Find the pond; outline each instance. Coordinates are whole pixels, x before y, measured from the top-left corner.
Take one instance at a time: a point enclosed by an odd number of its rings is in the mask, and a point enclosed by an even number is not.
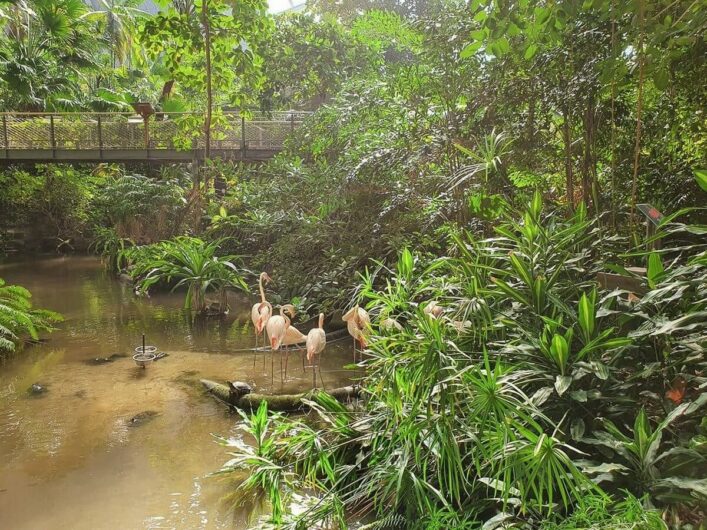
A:
[[[184,377],[245,381],[261,392],[291,392],[311,389],[311,370],[303,371],[300,352],[291,354],[287,377],[284,381],[277,356],[273,375],[269,353],[247,351],[255,345],[249,309],[255,298],[230,296],[231,311],[227,318],[194,325],[182,309],[183,297],[178,293],[158,293],[149,298],[135,298],[129,285],[108,276],[97,259],[89,257],[53,257],[10,261],[0,264],[0,276],[9,283],[26,286],[33,294],[33,305],[60,312],[66,319],[45,343],[30,346],[0,361],[0,528],[23,529],[247,529],[249,516],[222,500],[233,487],[222,479],[208,476],[228,459],[224,448],[215,443],[212,433],[233,437],[242,435],[236,427],[239,418],[208,396],[184,382]],[[345,340],[328,345],[322,357],[322,376],[325,387],[335,387],[347,383],[351,374],[342,368],[351,361],[350,343]],[[144,370],[135,366],[130,356],[145,332],[149,343],[170,354]],[[27,392],[36,382],[46,390],[36,395]],[[113,356],[112,362],[97,364],[94,359]],[[142,412],[143,422],[130,422]]]

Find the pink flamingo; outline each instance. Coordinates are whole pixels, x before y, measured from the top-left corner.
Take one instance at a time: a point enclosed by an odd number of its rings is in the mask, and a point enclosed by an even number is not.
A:
[[[370,317],[367,311],[355,304],[355,306],[342,316],[342,320],[346,322],[348,331],[353,339],[353,345],[354,349],[353,353],[354,359],[354,363],[356,363],[356,342],[358,342],[362,350],[367,346],[367,335],[370,329]]]
[[[288,304],[280,307],[280,314],[271,316],[266,323],[266,329],[267,333],[270,338],[271,354],[271,369],[274,377],[274,352],[280,349],[285,339],[287,331],[291,323],[290,317],[288,317],[286,313],[293,315],[295,311],[294,306]]]
[[[270,276],[265,272],[261,272],[259,279],[259,288],[261,301],[252,306],[251,315],[252,320],[255,330],[255,338],[256,338],[254,358],[254,366],[255,366],[258,344],[258,339],[262,334],[268,321],[272,314],[272,305],[266,300],[263,282],[269,283],[271,280]]]
[[[311,363],[316,356],[318,357],[324,349],[326,345],[326,334],[323,328],[324,320],[324,314],[320,313],[317,327],[310,330],[306,338],[307,360]],[[313,366],[313,387],[316,387],[316,373]],[[320,363],[318,361],[317,368],[321,379]],[[321,384],[324,386],[323,379]]]

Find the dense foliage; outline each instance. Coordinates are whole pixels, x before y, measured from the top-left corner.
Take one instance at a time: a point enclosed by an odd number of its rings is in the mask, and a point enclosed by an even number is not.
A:
[[[369,308],[376,324],[365,362],[364,404],[353,413],[321,394],[314,418],[283,418],[262,408],[243,422],[254,443],[241,445],[226,470],[253,473],[240,486],[244,498],[270,500],[265,524],[309,528],[319,524],[344,527],[362,514],[369,528],[612,528],[698,528],[707,499],[704,406],[707,297],[703,192],[707,190],[705,127],[705,9],[694,0],[431,0],[313,0],[306,11],[271,17],[263,0],[164,1],[157,16],[140,12],[137,0],[115,0],[94,13],[80,0],[6,2],[0,9],[0,102],[5,110],[127,110],[134,101],[151,102],[158,112],[200,111],[179,121],[180,146],[222,124],[222,110],[316,110],[274,159],[258,166],[210,160],[197,172],[178,167],[138,170],[109,165],[13,167],[0,171],[0,229],[27,230],[47,248],[63,251],[92,244],[112,272],[130,276],[139,295],[149,288],[185,288],[185,306],[200,314],[226,311],[226,288],[246,288],[239,255],[252,271],[268,271],[278,281],[279,303],[293,301],[308,314],[344,310],[355,301]],[[650,203],[666,214],[658,236],[644,238],[640,203]],[[43,325],[19,314],[1,324],[6,341]],[[596,280],[601,271],[629,276],[640,288],[627,291],[604,289]],[[30,311],[25,295],[14,289],[14,310]],[[307,505],[292,512],[291,500]]]

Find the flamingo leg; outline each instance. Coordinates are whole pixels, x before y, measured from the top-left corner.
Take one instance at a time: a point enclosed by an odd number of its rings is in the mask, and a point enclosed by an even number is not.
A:
[[[289,347],[287,347],[285,351],[285,355],[284,374],[284,378],[286,381],[287,377],[288,362],[289,354]]]
[[[258,335],[256,330],[255,341],[255,346],[253,360],[253,369],[255,369],[256,362],[257,358],[258,346]]]
[[[356,363],[356,358],[357,360],[356,353],[356,340],[357,339],[353,338],[353,361],[355,365]]]
[[[315,389],[316,389],[316,368],[313,363],[312,366],[312,388]]]
[[[318,371],[322,386],[322,387],[325,391],[325,386],[323,378],[321,372],[321,367],[319,363],[317,365],[317,371]]]

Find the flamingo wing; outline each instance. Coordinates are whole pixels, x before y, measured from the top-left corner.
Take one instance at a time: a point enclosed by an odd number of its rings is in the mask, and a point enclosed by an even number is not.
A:
[[[255,324],[257,333],[260,334],[265,327],[272,314],[272,306],[267,302],[259,304],[259,309],[258,311],[259,315],[258,322]]]
[[[293,325],[288,326],[283,339],[282,344],[284,345],[288,345],[301,343],[306,341],[307,337],[297,329]]]
[[[285,336],[287,325],[285,318],[279,315],[274,315],[267,321],[266,328],[270,340],[271,348],[274,350],[278,350]]]

